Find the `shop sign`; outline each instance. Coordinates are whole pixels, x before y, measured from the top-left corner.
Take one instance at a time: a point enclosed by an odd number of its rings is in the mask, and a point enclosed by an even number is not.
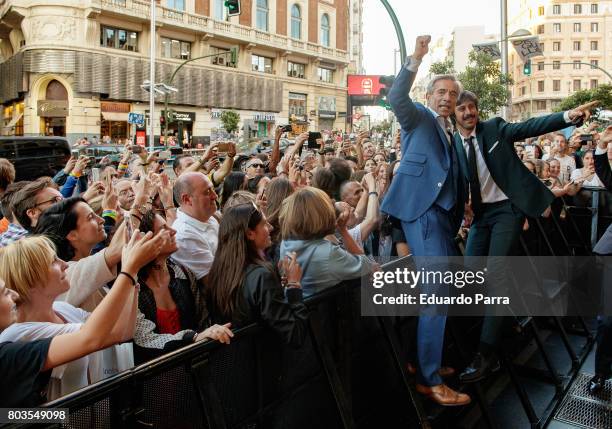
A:
[[[142,125],[140,126],[144,125],[145,118],[143,114],[141,114],[130,112],[128,116],[128,123],[133,124]]]
[[[336,97],[329,97],[323,96],[319,97],[318,108],[318,117],[326,119],[336,119]]]
[[[380,76],[376,75],[348,75],[348,95],[379,95],[382,88],[382,86],[379,81]]]
[[[195,123],[196,117],[196,116],[195,112],[184,112],[172,111],[173,114],[175,119],[170,123],[175,123],[180,121],[184,122]],[[145,111],[145,116],[148,120],[149,116],[149,110]],[[163,109],[159,114],[159,116],[163,116],[165,115],[165,111]],[[157,112],[156,115],[157,117]]]
[[[272,113],[268,113],[258,112],[253,115],[253,119],[254,121],[265,122],[275,122],[276,120],[275,114]]]
[[[100,102],[101,111],[104,112],[129,113],[130,113],[131,109],[131,103],[109,102]]]
[[[211,119],[220,119],[223,112],[222,110],[212,110],[211,113]]]
[[[37,107],[37,112],[38,116],[43,117],[64,117],[68,116],[68,100],[38,100]]]

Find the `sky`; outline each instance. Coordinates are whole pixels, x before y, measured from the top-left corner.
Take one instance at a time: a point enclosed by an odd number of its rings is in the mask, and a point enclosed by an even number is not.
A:
[[[446,34],[450,35],[454,27],[461,26],[484,25],[486,34],[494,34],[499,33],[500,25],[500,0],[389,0],[402,26],[408,56],[414,49],[415,41],[417,36],[423,34],[431,34],[433,42],[438,37]],[[364,42],[364,66],[368,74],[393,74],[393,50],[399,47],[395,31],[390,18],[380,0],[364,0],[363,26]],[[400,60],[398,55],[398,69]]]

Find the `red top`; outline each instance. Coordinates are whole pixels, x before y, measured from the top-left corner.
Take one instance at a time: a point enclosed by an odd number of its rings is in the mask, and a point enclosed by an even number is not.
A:
[[[156,312],[157,320],[157,324],[158,332],[162,334],[175,334],[181,330],[180,318],[178,309],[170,310],[166,310],[158,308]]]

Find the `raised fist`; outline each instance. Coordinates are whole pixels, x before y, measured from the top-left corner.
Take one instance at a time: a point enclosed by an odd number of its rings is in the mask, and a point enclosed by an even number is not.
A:
[[[429,44],[431,41],[431,35],[422,35],[417,37],[416,41],[414,54],[411,56],[416,60],[420,60],[428,53],[429,49]]]

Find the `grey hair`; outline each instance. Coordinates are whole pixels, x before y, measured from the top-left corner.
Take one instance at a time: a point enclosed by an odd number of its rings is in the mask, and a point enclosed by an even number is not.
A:
[[[429,83],[427,87],[426,95],[433,94],[433,90],[435,85],[438,81],[445,80],[449,80],[455,83],[457,88],[457,92],[458,96],[463,90],[463,87],[461,83],[454,75],[450,74],[446,74],[442,75],[435,75]]]

